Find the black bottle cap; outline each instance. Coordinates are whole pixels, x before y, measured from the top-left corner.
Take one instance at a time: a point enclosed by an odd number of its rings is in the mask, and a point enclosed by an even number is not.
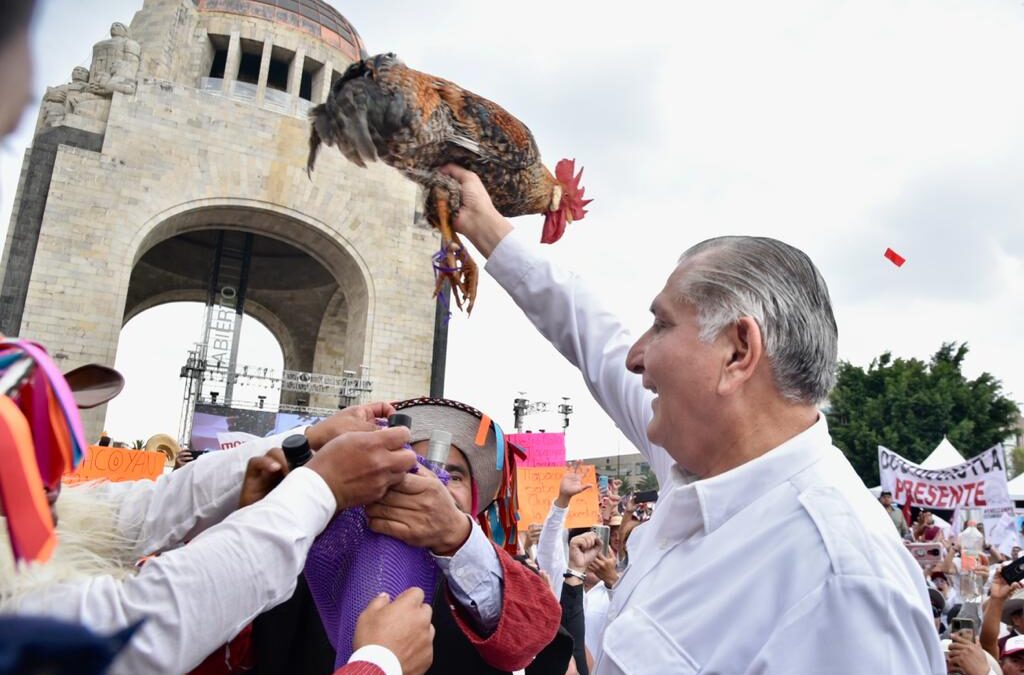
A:
[[[388,426],[391,427],[403,426],[407,428],[411,429],[412,425],[412,419],[409,415],[401,413],[395,413],[388,418]]]
[[[288,437],[282,442],[282,448],[290,468],[293,469],[303,465],[313,456],[309,445],[308,440],[304,434],[296,434]]]

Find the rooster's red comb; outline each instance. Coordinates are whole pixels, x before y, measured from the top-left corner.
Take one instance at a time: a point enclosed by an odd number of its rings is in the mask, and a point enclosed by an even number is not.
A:
[[[580,187],[583,170],[581,166],[579,173],[575,173],[575,159],[562,159],[556,165],[555,175],[556,179],[563,189],[563,208],[568,207],[571,214],[571,220],[581,220],[587,213],[584,208],[594,200],[584,199],[585,189]]]

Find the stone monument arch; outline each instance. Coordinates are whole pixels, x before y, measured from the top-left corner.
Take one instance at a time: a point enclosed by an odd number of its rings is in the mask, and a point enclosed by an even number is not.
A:
[[[272,329],[285,351],[286,369],[331,373],[365,367],[372,377],[372,398],[394,399],[439,392],[440,368],[432,368],[435,353],[443,355],[444,328],[431,295],[433,276],[428,260],[439,245],[434,232],[416,219],[416,187],[382,164],[359,170],[336,153],[324,153],[312,179],[305,174],[309,107],[325,100],[332,82],[365,51],[360,36],[344,17],[322,0],[146,0],[128,25],[113,23],[110,38],[97,42],[88,74],[77,70],[71,83],[52,88],[42,102],[36,136],[25,156],[0,270],[0,331],[37,340],[48,346],[62,368],[94,362],[113,363],[123,322],[146,308],[177,299],[202,299],[209,289],[208,261],[217,241],[241,237],[252,250],[248,312]],[[106,410],[100,409],[84,418],[91,436],[99,433]],[[322,396],[322,407],[338,404]]]

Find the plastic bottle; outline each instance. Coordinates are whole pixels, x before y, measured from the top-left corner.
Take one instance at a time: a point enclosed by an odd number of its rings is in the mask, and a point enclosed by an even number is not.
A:
[[[981,565],[984,546],[984,535],[977,529],[975,521],[968,520],[965,527],[959,536],[960,554],[961,565],[960,570],[960,594],[962,603],[981,603],[984,598],[984,586],[986,579],[974,572]]]
[[[446,464],[450,451],[452,440],[452,434],[444,430],[437,429],[432,431],[429,440],[427,454],[424,460],[425,465],[437,474],[440,474],[439,469],[443,470]]]

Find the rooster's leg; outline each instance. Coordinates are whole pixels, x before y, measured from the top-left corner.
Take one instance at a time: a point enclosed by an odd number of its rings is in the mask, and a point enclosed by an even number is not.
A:
[[[457,305],[461,310],[465,290],[462,271],[458,266],[457,254],[462,248],[461,242],[457,242],[457,237],[451,226],[451,211],[448,199],[448,192],[440,186],[435,186],[432,190],[432,197],[433,215],[435,220],[434,224],[441,233],[445,270],[439,271],[434,293],[436,297],[440,292],[444,279],[449,279],[451,283],[453,296]]]
[[[459,249],[457,254],[461,263],[460,276],[461,274],[461,286],[463,294],[467,301],[466,314],[470,315],[475,302],[478,280],[478,267],[471,257],[459,238],[457,234],[454,234],[454,243],[458,245]]]

